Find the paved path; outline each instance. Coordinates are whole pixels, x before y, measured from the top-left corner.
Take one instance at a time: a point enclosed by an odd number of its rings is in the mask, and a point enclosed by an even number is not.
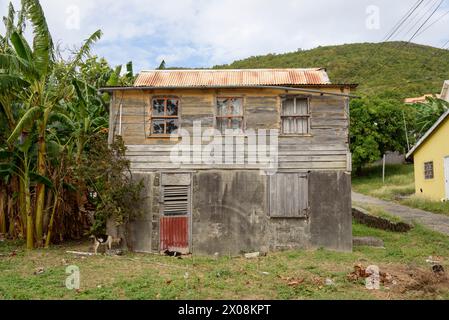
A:
[[[391,215],[402,218],[406,222],[412,222],[414,221],[435,231],[449,235],[449,216],[431,213],[423,210],[416,209],[390,202],[385,201],[375,198],[353,192],[352,195],[352,200],[354,205],[361,204],[370,205],[379,207]]]

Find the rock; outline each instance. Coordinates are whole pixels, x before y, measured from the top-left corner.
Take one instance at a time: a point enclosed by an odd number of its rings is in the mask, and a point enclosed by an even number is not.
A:
[[[34,273],[34,275],[39,275],[44,273],[45,271],[44,267],[40,267],[36,269]]]
[[[244,255],[246,259],[252,259],[257,258],[261,256],[260,252],[256,252],[252,253],[248,253]]]
[[[335,282],[331,279],[327,278],[325,282],[326,286],[334,286],[335,284]]]
[[[354,237],[353,240],[353,245],[356,246],[367,246],[371,247],[384,248],[384,241],[381,239],[373,237]]]
[[[435,260],[432,256],[428,256],[430,257],[427,259],[426,258],[426,263],[428,263],[434,265],[439,264],[440,262]]]

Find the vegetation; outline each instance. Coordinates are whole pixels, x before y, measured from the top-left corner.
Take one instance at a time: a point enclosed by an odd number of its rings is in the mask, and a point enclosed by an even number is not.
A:
[[[99,256],[80,259],[64,251],[69,250],[85,251],[88,244],[75,243],[56,246],[46,251],[22,251],[20,242],[0,242],[0,299],[188,299],[449,299],[449,286],[446,278],[434,276],[426,260],[430,256],[441,261],[446,270],[449,266],[443,258],[449,256],[449,242],[448,237],[417,226],[409,233],[394,233],[378,230],[355,224],[353,233],[357,236],[375,236],[384,240],[386,249],[355,247],[354,253],[341,253],[324,250],[308,251],[287,251],[252,260],[241,258],[220,257],[216,259],[204,257],[186,257],[182,259],[153,255],[128,254],[121,257]],[[353,282],[347,276],[357,264],[379,266],[381,271],[389,273],[396,282],[383,285],[380,291],[369,291],[365,288],[363,279]],[[66,268],[70,265],[79,266],[81,279],[80,290],[72,291],[65,288]],[[335,285],[325,285],[327,279],[331,279]]]
[[[110,213],[121,213],[120,221],[126,220],[123,215],[130,212],[126,208],[126,201],[137,196],[139,190],[127,175],[122,174],[130,166],[123,158],[123,147],[118,140],[110,150],[107,146],[108,108],[108,97],[97,93],[100,86],[130,83],[133,79],[132,64],[128,62],[126,75],[121,76],[121,66],[113,70],[105,60],[90,55],[91,46],[101,37],[101,30],[96,31],[68,59],[63,59],[54,46],[42,8],[38,0],[22,0],[21,10],[16,11],[12,4],[9,5],[8,16],[4,18],[6,34],[0,36],[0,156],[0,233],[14,239],[25,239],[28,249],[68,239],[81,238],[95,219],[89,216],[89,207],[102,211],[111,197],[128,200],[113,202],[116,207]],[[32,27],[32,44],[24,37],[26,27]],[[97,196],[91,200],[93,192]],[[92,156],[101,151],[101,155]]]
[[[353,155],[354,168],[360,173],[362,167],[381,158],[385,151],[398,151],[403,153],[424,134],[447,108],[448,104],[436,98],[430,99],[428,103],[414,107],[402,105],[404,98],[418,96],[430,93],[439,93],[444,80],[449,78],[449,51],[411,43],[399,42],[390,42],[386,43],[365,43],[320,47],[310,50],[301,50],[284,54],[270,54],[236,61],[228,65],[216,66],[215,68],[311,68],[319,67],[326,68],[333,83],[358,83],[359,87],[356,93],[364,98],[351,101],[351,151]],[[407,134],[409,139],[407,144]]]
[[[429,200],[415,196],[414,173],[413,165],[390,165],[386,167],[386,179],[384,184],[382,180],[382,168],[378,166],[365,168],[362,175],[354,176],[352,180],[353,189],[357,192],[389,201],[394,201],[404,205],[431,212],[449,215],[449,202],[441,202]]]
[[[388,42],[386,43],[362,43],[320,47],[310,50],[304,50],[283,54],[275,54],[253,57],[234,62],[228,65],[217,66],[214,68],[314,68],[319,67],[326,68],[333,83],[359,83],[358,95],[367,96],[377,96],[402,100],[407,97],[419,96],[425,93],[439,93],[444,80],[449,78],[449,51],[428,46],[402,42]]]
[[[443,114],[449,110],[449,102],[433,97],[434,98],[429,97],[425,103],[418,104],[415,106],[417,113],[417,121],[416,126],[418,136],[423,136],[437,121]]]
[[[414,127],[416,113],[415,109],[393,99],[367,98],[354,100],[351,104],[351,119],[350,138],[353,166],[360,175],[363,166],[379,159],[388,151],[398,151],[403,154],[408,151],[407,145],[415,142]]]

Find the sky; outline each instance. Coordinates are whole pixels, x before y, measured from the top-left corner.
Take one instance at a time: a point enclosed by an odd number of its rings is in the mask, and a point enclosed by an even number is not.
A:
[[[169,67],[209,67],[252,56],[273,53],[282,53],[322,46],[361,42],[381,42],[395,25],[418,0],[411,0],[213,0],[41,0],[54,41],[64,49],[79,45],[97,29],[103,30],[103,37],[94,47],[93,53],[106,58],[112,66],[123,64],[132,60],[136,71],[157,68],[163,59]],[[444,0],[443,4],[429,21],[427,26],[441,17],[439,21],[412,42],[440,47],[449,40],[449,0]],[[425,0],[421,6],[392,40],[408,40],[434,9],[443,0]],[[6,15],[8,0],[0,0],[0,16]],[[18,9],[20,1],[12,0]],[[2,24],[0,32],[5,32]]]

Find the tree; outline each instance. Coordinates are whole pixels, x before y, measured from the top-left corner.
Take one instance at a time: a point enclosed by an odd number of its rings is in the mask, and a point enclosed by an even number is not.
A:
[[[360,174],[362,167],[379,159],[388,151],[398,151],[402,153],[407,152],[407,136],[403,118],[413,129],[414,123],[414,113],[412,108],[404,105],[396,100],[392,99],[372,98],[365,98],[351,101],[351,115],[350,138],[353,165],[356,170],[356,172]]]
[[[165,60],[162,60],[162,61],[157,69],[158,70],[165,70],[166,68],[166,64]]]
[[[416,104],[414,107],[417,111],[416,130],[416,134],[418,138],[422,137],[438,120],[443,114],[449,110],[449,102],[435,97],[428,97],[425,103]]]

